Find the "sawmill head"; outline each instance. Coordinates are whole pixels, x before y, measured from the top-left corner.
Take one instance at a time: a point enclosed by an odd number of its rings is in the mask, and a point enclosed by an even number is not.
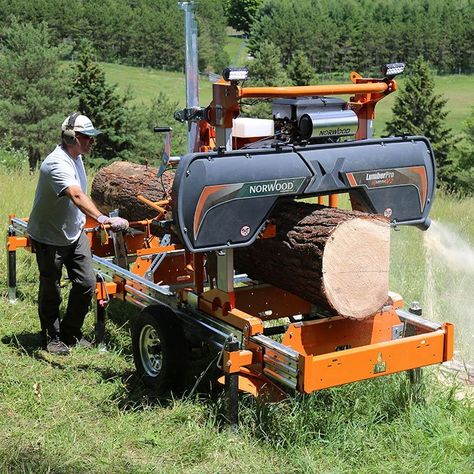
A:
[[[358,128],[358,118],[355,112],[349,108],[347,102],[341,99],[328,97],[303,97],[301,98],[291,98],[275,99],[272,103],[272,113],[275,124],[275,134],[278,139],[290,143],[298,143],[303,141],[311,144],[320,143],[335,142],[342,138],[354,138]]]
[[[429,224],[428,214],[431,206],[435,183],[434,157],[428,140],[422,137],[395,137],[391,138],[299,146],[285,146],[267,149],[251,149],[190,154],[183,156],[176,171],[173,187],[173,212],[175,223],[184,244],[191,251],[207,251],[251,245],[262,230],[270,213],[279,198],[305,198],[330,194],[349,193],[354,209],[370,213],[383,215],[393,225],[415,225],[425,229]]]

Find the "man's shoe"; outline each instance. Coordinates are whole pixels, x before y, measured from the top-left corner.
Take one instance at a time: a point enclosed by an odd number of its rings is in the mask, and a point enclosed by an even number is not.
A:
[[[91,349],[93,346],[93,344],[85,338],[83,337],[82,336],[80,340],[77,340],[76,338],[76,346],[81,347],[87,349]]]
[[[58,338],[60,337],[56,337],[52,339],[49,342],[46,347],[46,351],[52,354],[61,355],[68,355],[70,351],[67,345]]]
[[[82,337],[79,339],[75,337],[64,337],[62,336],[61,338],[63,342],[64,343],[71,348],[72,347],[79,347],[89,349],[93,347],[93,344],[89,341],[86,338]]]

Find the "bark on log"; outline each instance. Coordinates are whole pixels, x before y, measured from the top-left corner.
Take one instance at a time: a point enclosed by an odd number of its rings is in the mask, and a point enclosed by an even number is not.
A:
[[[386,303],[388,293],[390,232],[388,223],[379,217],[355,211],[349,211],[300,202],[285,200],[277,205],[271,216],[276,225],[278,235],[271,239],[259,239],[251,246],[234,250],[235,266],[239,271],[247,273],[250,277],[289,291],[335,314],[354,319],[362,319],[375,313]],[[136,196],[141,194],[153,201],[161,200],[171,191],[173,173],[166,172],[163,178],[164,189],[160,180],[156,178],[156,169],[126,162],[116,162],[98,172],[92,184],[92,198],[102,212],[107,213],[111,210],[118,208],[121,216],[131,220],[155,217],[156,212],[138,200]]]
[[[164,173],[161,180],[156,177],[157,169],[133,163],[120,161],[103,168],[95,175],[91,188],[91,195],[92,199],[100,211],[106,214],[118,208],[120,216],[128,220],[138,220],[156,217],[157,211],[140,201],[137,196],[141,194],[146,198],[152,201],[158,201],[166,198],[171,191],[174,173],[168,171]]]

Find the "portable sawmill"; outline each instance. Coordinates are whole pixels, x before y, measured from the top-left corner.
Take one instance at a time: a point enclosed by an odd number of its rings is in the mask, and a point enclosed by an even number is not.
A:
[[[341,384],[412,369],[449,360],[453,350],[453,325],[433,323],[403,309],[403,298],[388,291],[376,312],[351,319],[319,307],[291,292],[234,271],[234,251],[275,237],[279,229],[268,219],[279,202],[306,198],[310,201],[328,195],[333,206],[339,193],[349,193],[354,209],[383,216],[392,225],[414,225],[427,229],[435,185],[434,155],[426,137],[368,138],[376,102],[395,90],[396,84],[390,74],[381,79],[365,79],[354,73],[349,85],[266,88],[243,88],[231,77],[213,84],[214,99],[208,108],[182,111],[198,122],[200,152],[163,160],[176,168],[171,196],[157,203],[144,199],[158,216],[133,222],[128,233],[117,235],[92,225],[88,229],[97,276],[97,339],[103,338],[106,305],[111,298],[121,298],[144,309],[132,328],[136,368],[146,381],[160,390],[171,388],[186,364],[187,347],[199,340],[223,350],[222,369],[241,389],[257,396],[263,392],[276,394],[292,388],[306,393]],[[25,219],[11,218],[8,240],[10,289],[12,298],[16,289],[15,252],[18,247],[29,247]],[[273,121],[237,119],[242,98],[273,98]],[[266,137],[255,142],[252,129],[264,130]],[[331,97],[335,94],[353,94],[348,101]]]
[[[117,234],[95,223],[86,224],[97,277],[96,340],[104,338],[107,305],[112,298],[124,300],[143,309],[132,325],[132,340],[136,369],[146,383],[162,392],[172,388],[192,362],[190,347],[207,345],[220,353],[221,382],[228,388],[230,416],[235,422],[238,390],[276,400],[295,390],[306,393],[338,385],[414,369],[451,360],[453,353],[453,324],[438,324],[422,318],[418,305],[405,310],[403,298],[384,287],[371,306],[349,313],[333,303],[319,304],[322,298],[335,302],[340,291],[347,295],[340,307],[349,308],[367,299],[368,287],[379,283],[362,269],[353,288],[347,288],[345,260],[337,260],[342,247],[331,247],[337,263],[333,268],[321,263],[317,299],[303,297],[291,285],[290,265],[280,269],[289,281],[271,284],[279,258],[286,263],[298,252],[291,265],[304,279],[309,258],[306,250],[296,250],[284,243],[289,231],[281,238],[286,218],[274,219],[275,210],[282,208],[299,226],[298,205],[311,207],[319,221],[316,237],[333,222],[338,202],[338,194],[348,194],[353,211],[349,216],[362,219],[358,242],[349,240],[342,246],[355,254],[367,243],[359,259],[371,253],[371,245],[386,249],[391,226],[412,225],[426,230],[435,189],[435,160],[429,141],[423,137],[371,138],[376,103],[397,89],[395,77],[404,67],[400,64],[386,65],[381,78],[364,78],[353,71],[348,84],[292,87],[242,87],[246,70],[226,68],[222,79],[213,84],[213,101],[204,109],[188,100],[188,107],[175,115],[188,123],[190,152],[180,157],[169,156],[169,137],[155,186],[161,186],[162,173],[174,169],[172,187],[159,202],[143,196],[131,196],[154,211],[154,217],[135,219],[125,233]],[[16,249],[30,246],[25,220],[11,216],[7,240],[10,299],[16,298]],[[239,117],[244,99],[272,99],[272,121]],[[277,262],[265,274],[265,261],[257,260],[265,247],[280,238],[286,250],[272,250]],[[365,226],[367,214],[380,232],[382,237],[371,240],[371,229]],[[327,230],[326,248],[336,241],[335,231]],[[380,272],[387,279],[388,268],[383,267]],[[252,262],[258,261],[258,267],[253,275]],[[243,252],[242,264],[234,265]]]

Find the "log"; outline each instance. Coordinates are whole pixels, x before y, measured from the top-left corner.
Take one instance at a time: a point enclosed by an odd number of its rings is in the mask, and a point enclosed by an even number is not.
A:
[[[282,200],[272,212],[271,219],[276,225],[277,235],[270,239],[258,239],[253,245],[235,250],[235,266],[237,270],[248,274],[250,278],[268,283],[293,293],[325,310],[348,318],[363,319],[380,310],[387,301],[389,285],[389,264],[390,230],[388,222],[381,217],[360,212],[337,209],[291,200]],[[130,220],[137,220],[154,217],[157,212],[137,200],[136,195],[141,194],[154,202],[164,198],[171,192],[173,172],[164,173],[163,184],[156,177],[156,169],[127,162],[116,162],[100,170],[93,180],[91,196],[99,208],[104,214],[118,207],[120,215]]]
[[[172,171],[166,171],[160,180],[156,177],[157,169],[152,167],[129,162],[118,161],[99,170],[93,180],[91,188],[91,198],[102,213],[107,214],[113,210],[118,209],[120,216],[131,221],[145,219],[150,219],[156,216],[157,212],[136,197],[140,194],[152,201],[159,201],[167,198],[171,191],[174,175]]]
[[[251,278],[262,281],[291,292],[332,313],[353,319],[363,319],[380,310],[387,301],[389,285],[390,226],[384,218],[356,211],[349,211],[294,201],[281,201],[273,211],[271,217],[276,224],[277,234],[273,239],[259,239],[253,245],[235,250],[235,266],[241,272],[247,273]]]

